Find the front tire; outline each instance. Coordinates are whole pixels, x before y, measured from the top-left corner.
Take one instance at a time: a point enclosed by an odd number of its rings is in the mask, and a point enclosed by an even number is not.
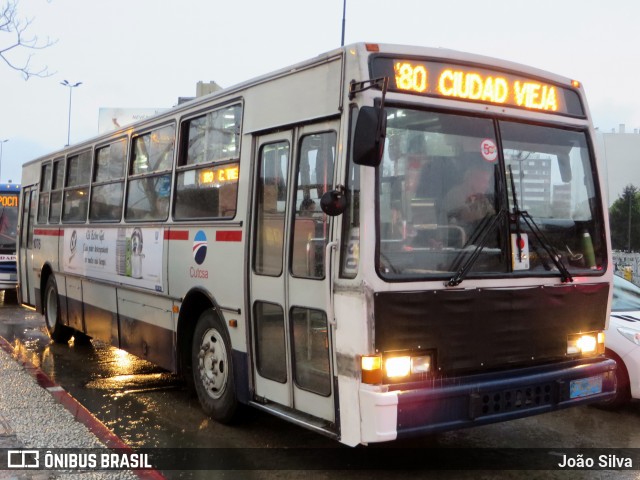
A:
[[[54,275],[50,275],[45,286],[44,301],[44,313],[47,329],[52,340],[57,343],[67,343],[70,339],[73,333],[72,329],[62,324],[61,319],[59,298],[56,281]]]
[[[194,333],[192,344],[192,370],[195,389],[204,412],[216,421],[226,424],[232,423],[235,418],[238,405],[235,388],[233,364],[231,354],[231,345],[228,333],[222,322],[212,309],[203,312],[198,319]]]
[[[629,403],[631,399],[630,381],[628,372],[624,363],[618,356],[609,351],[606,351],[605,355],[615,360],[617,365],[615,374],[616,386],[616,393],[614,397],[607,401],[597,403],[596,406],[601,409],[613,411],[619,409]]]

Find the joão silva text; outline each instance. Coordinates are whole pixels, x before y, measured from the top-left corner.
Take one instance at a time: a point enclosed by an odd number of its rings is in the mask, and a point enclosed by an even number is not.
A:
[[[619,457],[614,454],[608,454],[606,455],[601,455],[597,457],[597,467],[604,468],[633,468],[633,463],[631,458],[625,457]],[[589,457],[585,457],[581,454],[579,454],[574,457],[563,455],[562,461],[557,465],[561,468],[592,468],[596,466],[596,459]]]

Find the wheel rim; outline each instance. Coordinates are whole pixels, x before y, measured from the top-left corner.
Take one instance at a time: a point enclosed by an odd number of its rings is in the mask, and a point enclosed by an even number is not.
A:
[[[211,328],[206,331],[202,337],[198,354],[198,365],[201,381],[207,393],[211,398],[216,399],[220,398],[224,393],[227,384],[228,370],[228,354],[222,337],[217,329]]]
[[[46,313],[45,318],[50,331],[54,330],[57,322],[58,302],[58,298],[57,293],[54,288],[50,288],[47,292],[46,305]]]

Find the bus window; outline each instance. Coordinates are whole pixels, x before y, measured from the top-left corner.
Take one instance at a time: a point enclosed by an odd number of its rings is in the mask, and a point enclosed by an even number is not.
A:
[[[236,211],[237,188],[239,175],[239,162],[231,160],[239,158],[239,140],[241,109],[240,104],[217,110],[184,122],[182,126],[182,135],[179,170],[177,176],[174,218],[179,220],[209,218],[234,218]]]
[[[40,189],[38,201],[38,205],[37,222],[40,224],[47,224],[49,205],[50,198],[49,193],[51,188],[52,166],[51,162],[43,165],[41,170]]]
[[[87,217],[89,195],[89,184],[91,176],[91,151],[86,151],[79,154],[68,157],[67,162],[67,174],[62,215],[63,222],[85,222]]]
[[[161,172],[168,172],[172,166],[175,141],[175,128],[172,124],[152,131],[134,138],[130,172],[133,177],[129,177],[125,213],[125,221],[149,220],[158,221],[168,219],[171,186],[171,174]]]
[[[137,137],[133,140],[133,155],[130,172],[132,175],[149,173],[168,170],[172,168],[173,155],[175,140],[175,129],[173,125],[169,125]]]
[[[323,311],[299,307],[292,307],[291,314],[294,349],[294,377],[297,385],[301,388],[327,397],[331,392],[331,383],[329,353],[329,344],[327,338],[328,327],[326,315]]]
[[[287,374],[286,349],[284,325],[284,312],[281,306],[276,304],[258,301],[254,305],[254,310],[256,325],[256,341],[257,369],[261,376],[275,381],[281,383],[287,383]]]
[[[123,182],[116,182],[92,187],[91,195],[90,218],[91,221],[118,221],[121,217],[123,198],[123,190],[124,186]]]
[[[125,220],[129,221],[136,220],[164,220],[168,219],[171,177],[170,174],[151,176],[130,180],[127,195],[127,205],[125,215]]]
[[[62,191],[64,179],[64,162],[62,158],[54,160],[53,165],[53,169],[52,188],[50,200],[49,215],[49,224],[55,224],[60,222],[62,207]]]
[[[324,253],[328,236],[328,222],[327,217],[320,209],[320,199],[325,192],[331,189],[333,181],[335,150],[337,136],[335,132],[322,133],[305,136],[301,139],[295,202],[296,206],[293,230],[292,249],[292,264],[291,269],[294,276],[310,278],[324,278]]]
[[[100,183],[123,178],[125,171],[126,149],[126,140],[124,139],[119,141],[98,149],[96,152],[94,178],[94,183]]]
[[[341,278],[356,278],[360,260],[359,256],[360,248],[360,214],[359,210],[360,204],[360,167],[350,160],[347,165],[347,173],[345,182],[347,199],[347,209],[343,215],[342,237],[340,275]],[[355,121],[352,121],[352,138],[355,128]],[[353,114],[358,111],[354,106],[351,111],[353,119]]]
[[[240,118],[242,110],[241,105],[234,105],[229,107],[211,112],[188,121],[183,125],[186,144],[186,157],[181,161],[181,165],[192,165],[223,161],[239,157]]]
[[[279,276],[282,272],[282,265],[284,238],[285,214],[285,203],[287,188],[287,176],[289,153],[289,143],[285,141],[262,146],[260,158],[260,173],[258,188],[257,238],[254,269],[259,274],[273,276]]]
[[[174,218],[179,220],[201,218],[231,218],[235,216],[239,170],[239,163],[234,163],[188,170],[178,173],[177,178]]]
[[[121,217],[124,187],[124,178],[126,158],[126,139],[119,141],[101,148],[96,151],[94,171],[94,180],[91,192],[91,197],[89,217],[91,221],[118,221]]]

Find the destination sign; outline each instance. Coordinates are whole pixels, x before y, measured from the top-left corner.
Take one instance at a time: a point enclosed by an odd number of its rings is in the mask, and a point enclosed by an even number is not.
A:
[[[18,196],[15,194],[0,194],[0,206],[3,207],[18,207]]]
[[[237,165],[232,166],[211,168],[209,169],[204,169],[200,171],[200,184],[222,184],[236,182],[238,181],[239,170]]]
[[[374,78],[389,77],[389,90],[416,94],[519,107],[531,110],[580,116],[586,116],[579,97],[575,90],[521,75],[462,65],[431,61],[382,57],[374,57],[372,64],[372,74]]]

